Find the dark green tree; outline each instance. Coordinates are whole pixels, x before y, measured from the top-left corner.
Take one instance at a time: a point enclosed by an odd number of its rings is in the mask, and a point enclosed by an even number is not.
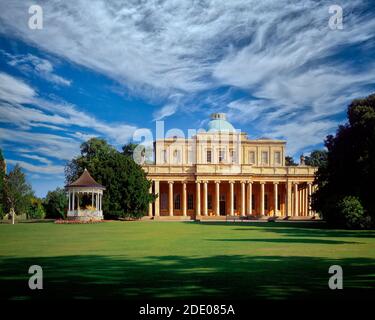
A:
[[[134,162],[132,158],[119,152],[105,142],[104,140],[93,138],[81,145],[81,155],[68,163],[65,170],[67,183],[71,182],[81,174],[85,168],[89,171],[93,178],[99,183],[106,187],[103,198],[103,213],[120,212],[127,216],[139,218],[147,213],[148,204],[155,199],[149,192],[151,182],[147,180],[146,174],[140,166]]]
[[[7,211],[11,213],[14,223],[14,218],[15,214],[19,215],[27,212],[30,205],[30,201],[33,196],[33,192],[31,186],[26,180],[25,174],[22,171],[18,163],[9,173],[6,177],[5,182],[4,189]]]
[[[325,150],[315,150],[311,152],[310,156],[306,156],[305,159],[305,164],[311,166],[318,167],[325,166],[327,161],[327,151]]]
[[[38,198],[34,197],[31,197],[29,207],[26,212],[27,214],[27,219],[43,219],[45,216],[45,212],[44,208],[42,204],[42,200]]]
[[[374,222],[375,216],[375,202],[373,199],[373,189],[371,186],[375,178],[375,93],[363,99],[354,100],[349,106],[347,111],[348,121],[346,124],[339,126],[335,136],[331,135],[327,136],[325,143],[327,150],[327,160],[326,165],[319,167],[316,177],[316,182],[318,185],[318,190],[313,197],[313,205],[314,209],[321,213],[328,222],[335,224],[343,220],[338,209],[338,205],[344,198],[349,196],[357,198],[364,209],[365,214],[371,217],[372,222]]]
[[[4,196],[4,185],[5,181],[6,169],[5,160],[3,156],[2,150],[0,148],[0,220],[4,215],[4,208],[5,210],[4,201],[5,197]]]
[[[46,218],[53,219],[65,218],[66,213],[67,211],[68,203],[68,199],[65,190],[61,188],[57,188],[57,189],[48,192],[44,200],[43,204],[46,214]]]
[[[132,157],[134,152],[134,151],[138,145],[139,144],[129,143],[125,145],[122,148],[122,152],[125,156]]]
[[[286,156],[285,159],[285,165],[288,166],[297,166],[297,162],[296,164],[293,158],[294,157],[288,156]]]

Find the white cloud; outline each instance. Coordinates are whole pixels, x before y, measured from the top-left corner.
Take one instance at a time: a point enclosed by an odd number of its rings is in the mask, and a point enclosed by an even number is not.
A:
[[[228,109],[232,119],[240,124],[259,124],[265,134],[281,134],[290,137],[290,132],[305,132],[317,137],[312,141],[307,137],[297,142],[303,148],[324,138],[323,134],[335,126],[334,121],[326,121],[327,117],[343,112],[350,98],[370,93],[368,84],[374,83],[375,75],[373,64],[365,70],[353,65],[349,58],[342,59],[343,50],[350,46],[361,47],[374,40],[375,19],[363,9],[366,4],[359,0],[342,3],[345,17],[343,30],[333,31],[328,26],[330,0],[297,2],[286,0],[234,0],[230,1],[214,0],[187,2],[177,1],[115,1],[93,0],[88,7],[86,0],[79,0],[67,3],[61,0],[43,2],[44,20],[44,30],[33,31],[27,28],[28,13],[27,8],[34,1],[13,1],[0,3],[0,29],[3,33],[15,35],[49,52],[104,74],[133,90],[149,97],[162,96],[167,98],[162,108],[153,113],[154,119],[162,119],[180,111],[191,111],[183,103],[189,97],[199,98],[210,90],[225,87],[239,88],[256,98],[255,102],[249,99],[227,98],[222,106],[212,103],[215,108]],[[128,136],[133,128],[128,126],[109,126],[78,112],[75,107],[67,106],[64,114],[55,113],[66,119],[72,119],[72,112],[76,113],[75,123],[91,124],[95,130],[118,140]],[[35,98],[35,93],[28,92],[16,99]],[[176,93],[184,96],[178,104],[172,99]],[[48,72],[49,64],[41,64],[40,68]],[[62,125],[54,123],[51,118],[50,125]],[[34,112],[33,117],[41,117]]]
[[[46,165],[42,166],[34,165],[24,161],[18,160],[8,159],[7,162],[11,164],[19,164],[21,167],[30,172],[46,174],[63,174],[64,172],[64,166],[54,165]]]
[[[67,86],[71,86],[71,80],[66,79],[54,73],[54,67],[50,61],[36,56],[31,54],[21,55],[13,55],[8,53],[1,49],[0,51],[6,58],[8,60],[8,64],[16,68],[25,73],[32,73],[43,78],[48,81],[60,85]]]

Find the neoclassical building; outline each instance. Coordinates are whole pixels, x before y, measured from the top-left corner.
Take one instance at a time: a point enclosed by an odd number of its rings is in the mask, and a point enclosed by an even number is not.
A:
[[[313,216],[309,200],[314,189],[313,182],[316,168],[304,165],[303,161],[297,166],[285,166],[285,151],[286,141],[263,138],[257,139],[250,139],[246,133],[238,132],[226,119],[225,114],[217,113],[212,115],[207,130],[200,132],[188,139],[175,137],[154,141],[154,164],[142,165],[152,183],[151,192],[158,195],[156,201],[149,206],[149,216],[156,219],[166,217],[175,217],[183,219],[203,219],[218,218],[228,216],[239,216],[293,218],[301,217],[308,218]]]

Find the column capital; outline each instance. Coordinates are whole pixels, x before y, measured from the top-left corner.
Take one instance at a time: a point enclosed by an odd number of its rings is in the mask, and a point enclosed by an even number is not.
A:
[[[245,184],[247,182],[243,180],[240,181],[241,184]]]
[[[259,182],[261,185],[265,185],[267,183],[265,181],[261,181]]]
[[[197,184],[199,184],[203,181],[198,180],[194,182]]]
[[[277,181],[273,181],[274,186],[275,185],[278,185],[280,183]]]
[[[222,182],[218,180],[215,180],[214,183],[216,184],[220,184]]]
[[[311,181],[307,182],[307,185],[313,185],[313,182],[309,182]]]
[[[251,184],[254,182],[251,180],[246,180],[246,183]]]
[[[173,181],[168,181],[168,184],[173,184],[175,182]]]
[[[187,181],[181,181],[181,184],[187,184]]]
[[[294,181],[293,183],[292,181],[293,185],[297,185],[298,187],[299,183],[298,181]]]
[[[233,184],[237,181],[230,181],[232,180],[228,181],[229,184]]]

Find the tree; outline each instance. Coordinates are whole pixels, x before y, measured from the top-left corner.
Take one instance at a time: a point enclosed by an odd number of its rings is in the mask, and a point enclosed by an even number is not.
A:
[[[316,182],[318,185],[318,189],[313,198],[313,206],[315,210],[319,211],[328,222],[335,224],[342,218],[336,209],[339,202],[343,199],[348,196],[356,197],[364,208],[365,214],[369,215],[373,223],[375,219],[375,201],[373,201],[373,190],[372,186],[375,176],[375,93],[363,99],[354,100],[349,106],[347,111],[348,121],[346,124],[339,126],[335,136],[331,135],[327,136],[325,143],[327,150],[327,163],[319,168],[316,177]]]
[[[149,189],[152,183],[147,180],[146,174],[140,166],[134,162],[132,158],[119,152],[109,145],[103,140],[93,138],[81,145],[81,155],[68,163],[65,170],[67,183],[71,182],[78,177],[83,171],[86,168],[97,182],[105,186],[106,190],[103,196],[103,211],[108,213],[121,211],[125,215],[138,218],[146,214],[150,202],[154,200],[154,196],[149,194]],[[90,152],[86,152],[89,148]]]
[[[4,184],[5,182],[6,168],[5,162],[1,148],[0,150],[0,219],[3,217],[4,213]]]
[[[67,198],[65,190],[61,188],[57,188],[57,189],[48,192],[44,200],[43,204],[46,214],[46,218],[55,219],[61,218],[65,218],[65,214],[67,210],[68,204],[68,198]]]
[[[327,151],[325,150],[316,150],[311,152],[310,156],[306,156],[305,159],[305,164],[311,166],[318,167],[325,166],[327,161]]]
[[[21,214],[26,213],[30,205],[30,200],[33,196],[33,192],[31,187],[29,183],[27,183],[25,175],[18,164],[6,176],[4,188],[6,204],[9,211],[12,215],[12,221],[14,225],[15,214]]]
[[[27,218],[30,219],[43,219],[45,216],[45,211],[42,204],[42,200],[38,198],[34,197],[31,197],[29,207],[27,210]]]
[[[295,163],[293,157],[289,156],[286,156],[285,159],[285,165],[288,166],[297,166],[297,163]]]
[[[124,156],[132,157],[134,152],[134,151],[138,145],[139,144],[129,143],[125,145],[122,148],[123,152],[122,152]]]

